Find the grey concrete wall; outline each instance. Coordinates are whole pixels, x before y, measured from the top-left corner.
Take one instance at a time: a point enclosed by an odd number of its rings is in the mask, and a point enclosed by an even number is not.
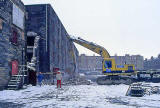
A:
[[[52,5],[46,4],[42,4],[44,5],[39,4],[41,5],[30,5],[26,6],[26,9],[28,13],[28,18],[26,22],[26,32],[31,31],[38,33],[38,35],[39,35],[45,39],[43,41],[42,39],[39,45],[39,62],[40,62],[39,66],[37,70],[45,73],[46,72],[53,72],[53,68],[55,67],[59,67],[61,71],[62,71],[67,74],[69,73],[74,74],[74,72],[69,72],[67,71],[72,71],[74,67],[75,66],[71,65],[73,63],[71,53],[70,55],[71,46],[73,43],[69,40],[67,31],[66,30],[59,18],[51,6]],[[78,58],[78,50],[75,50],[76,55]],[[47,52],[46,50],[47,47]]]

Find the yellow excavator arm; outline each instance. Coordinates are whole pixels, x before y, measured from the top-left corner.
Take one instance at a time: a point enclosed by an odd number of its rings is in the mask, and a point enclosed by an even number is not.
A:
[[[94,52],[100,55],[104,58],[110,58],[110,55],[107,50],[103,47],[96,44],[92,42],[89,42],[80,38],[81,37],[76,38],[72,36],[70,36],[71,40],[76,43]]]

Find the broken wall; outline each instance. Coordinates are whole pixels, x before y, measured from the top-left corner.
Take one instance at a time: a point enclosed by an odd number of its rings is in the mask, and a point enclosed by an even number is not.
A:
[[[38,59],[39,65],[37,70],[42,72],[44,73],[49,72],[53,72],[53,68],[58,67],[65,73],[67,73],[66,70],[73,70],[74,66],[72,64],[72,57],[70,53],[71,45],[73,45],[73,43],[69,40],[67,32],[59,18],[53,9],[50,4],[41,4],[37,5],[28,5],[27,4],[26,9],[28,13],[28,18],[26,22],[26,32],[30,31],[35,32],[41,37],[39,45],[39,54]],[[75,51],[76,55],[78,55],[78,50]]]

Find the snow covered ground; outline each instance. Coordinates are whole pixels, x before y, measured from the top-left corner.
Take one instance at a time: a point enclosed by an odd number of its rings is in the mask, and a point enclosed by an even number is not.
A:
[[[160,108],[160,94],[148,95],[147,95],[143,97],[133,97],[125,96],[126,93],[128,88],[128,85],[99,85],[75,85],[65,86],[60,90],[56,89],[56,86],[52,85],[53,86],[45,85],[41,87],[37,86],[30,86],[25,89],[17,91],[8,90],[0,91],[0,108]],[[160,84],[156,83],[158,84],[153,84],[159,86]]]

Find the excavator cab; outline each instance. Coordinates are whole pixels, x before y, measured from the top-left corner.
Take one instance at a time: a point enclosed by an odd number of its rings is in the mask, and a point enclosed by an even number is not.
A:
[[[112,61],[108,61],[106,60],[104,64],[105,68],[111,69],[112,67]]]
[[[134,70],[134,66],[130,65],[129,67],[128,65],[128,70],[130,71]]]
[[[110,73],[112,68],[112,61],[108,60],[105,60],[104,62],[104,66],[105,70],[104,73]]]
[[[108,59],[104,59],[102,65],[103,63],[103,73],[112,73],[112,72],[115,68],[115,63],[114,59],[110,58],[106,58]]]

